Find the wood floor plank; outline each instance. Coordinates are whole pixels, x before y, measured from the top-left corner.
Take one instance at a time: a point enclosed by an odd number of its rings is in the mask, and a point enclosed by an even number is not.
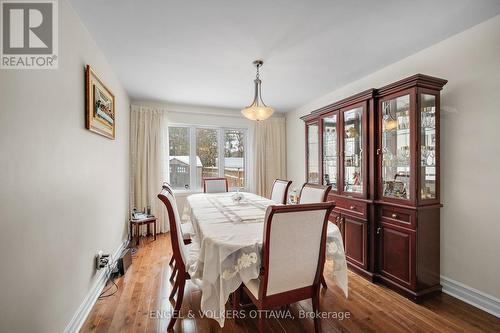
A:
[[[147,332],[149,314],[153,291],[158,289],[158,284],[153,281],[159,281],[159,276],[161,273],[162,268],[161,256],[153,256],[153,259],[151,263],[147,268],[142,280],[143,286],[137,308],[134,309],[135,311],[134,321],[132,325],[132,332]],[[162,244],[162,242],[156,242],[152,244],[152,252],[160,251],[160,248],[158,244]]]
[[[331,268],[328,264],[325,268],[325,276],[329,289],[321,291],[320,302],[320,310],[326,313],[347,314],[351,316],[347,319],[322,319],[322,333],[354,332],[453,332],[500,332],[500,319],[486,313],[446,294],[442,294],[417,305],[384,286],[372,283],[349,271],[349,299],[345,298],[341,290],[336,286],[331,277]],[[172,270],[168,264],[171,256],[170,234],[161,234],[154,242],[151,237],[143,238],[137,252],[133,257],[133,264],[124,276],[116,280],[119,289],[116,294],[106,299],[98,300],[83,326],[81,332],[166,332],[168,317],[173,308],[168,298],[173,285],[169,280]],[[174,332],[194,333],[253,333],[258,331],[258,319],[248,317],[252,308],[244,309],[246,317],[236,320],[232,318],[226,319],[225,326],[221,329],[215,320],[203,317],[200,308],[201,290],[189,280],[186,285],[181,315],[183,319],[177,320]],[[292,333],[313,332],[314,324],[311,318],[298,319],[301,314],[312,311],[311,300],[305,300],[286,307],[282,311],[288,311],[295,319],[283,318],[277,319],[271,318],[266,321],[266,332]],[[156,315],[167,315],[157,319]],[[227,310],[231,307],[228,301]]]

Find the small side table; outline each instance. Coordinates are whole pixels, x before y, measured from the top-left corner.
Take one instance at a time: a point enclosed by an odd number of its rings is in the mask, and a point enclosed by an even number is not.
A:
[[[154,240],[156,240],[156,224],[157,218],[155,217],[147,217],[149,218],[137,219],[130,219],[129,223],[130,227],[130,236],[132,240],[133,238],[133,226],[135,225],[137,241],[136,242],[136,246],[140,245],[139,244],[139,237],[140,239],[139,231],[139,227],[142,225],[146,224],[147,226],[147,233],[149,236],[150,232],[150,224],[153,224],[153,232]]]

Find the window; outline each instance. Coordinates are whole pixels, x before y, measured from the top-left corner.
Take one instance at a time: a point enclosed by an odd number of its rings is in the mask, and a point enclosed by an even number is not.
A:
[[[196,128],[196,160],[199,164],[201,168],[196,173],[196,184],[202,186],[203,178],[214,177],[219,177],[218,160],[218,130],[205,128]]]
[[[245,187],[245,146],[244,142],[245,136],[245,132],[241,130],[224,130],[224,175],[228,180],[229,187]]]
[[[170,183],[173,188],[178,189],[190,187],[190,131],[188,127],[169,127],[169,131],[168,135],[169,139],[169,165]]]
[[[243,188],[247,185],[246,176],[246,150],[247,130],[242,129],[219,128],[195,126],[170,126],[169,131],[169,165],[170,183],[174,189],[202,189],[203,178],[212,177],[227,177],[229,188]]]

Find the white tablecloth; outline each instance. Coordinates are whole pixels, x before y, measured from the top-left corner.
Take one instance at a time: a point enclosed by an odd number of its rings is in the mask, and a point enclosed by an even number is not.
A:
[[[200,280],[199,284],[202,290],[201,309],[207,317],[217,320],[221,327],[224,325],[225,306],[230,294],[236,290],[242,282],[246,282],[259,276],[264,217],[267,207],[275,203],[270,200],[251,193],[242,193],[243,199],[237,204],[232,199],[233,193],[219,193],[215,194],[198,194],[190,195],[187,199],[188,214],[193,225],[195,243],[200,245],[198,261],[190,263],[188,271],[193,281]],[[327,247],[327,258],[332,259],[334,265],[333,274],[334,280],[343,291],[347,298],[348,289],[346,260],[341,235],[337,227],[332,224],[336,230],[328,236]]]

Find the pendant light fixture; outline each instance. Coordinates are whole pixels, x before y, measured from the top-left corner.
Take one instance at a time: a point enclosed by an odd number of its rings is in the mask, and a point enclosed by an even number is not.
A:
[[[256,67],[256,79],[254,80],[255,86],[255,90],[254,99],[251,105],[245,108],[241,111],[244,116],[249,119],[259,121],[264,120],[270,117],[274,113],[274,109],[268,106],[263,102],[261,94],[261,84],[259,68],[263,65],[263,60],[259,59],[252,62]]]

